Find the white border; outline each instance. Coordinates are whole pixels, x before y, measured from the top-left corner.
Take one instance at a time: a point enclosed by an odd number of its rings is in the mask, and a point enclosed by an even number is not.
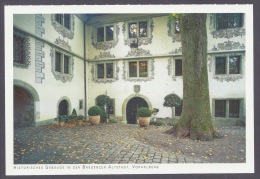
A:
[[[6,133],[6,175],[75,175],[83,174],[87,175],[92,174],[165,174],[174,174],[197,173],[254,173],[254,107],[253,84],[253,5],[133,5],[78,5],[66,6],[5,6],[5,58],[5,95],[7,100],[5,100],[5,117],[6,121],[5,125]],[[175,164],[152,164],[148,165],[142,164],[95,165],[16,165],[13,164],[13,93],[13,66],[11,58],[12,56],[12,45],[13,31],[13,14],[37,14],[66,13],[89,13],[145,13],[198,13],[231,13],[231,11],[234,13],[246,13],[246,59],[246,121],[246,163],[238,164],[237,163],[231,164]],[[14,166],[31,167],[43,167],[43,169],[14,169]],[[159,169],[134,169],[133,166],[147,167],[155,166]],[[102,167],[106,167],[106,169],[83,169],[83,166],[86,167],[93,166]],[[64,167],[64,169],[46,169],[46,167],[53,167],[51,166]],[[108,169],[109,166],[121,166],[121,169]],[[82,169],[72,169],[77,166]]]

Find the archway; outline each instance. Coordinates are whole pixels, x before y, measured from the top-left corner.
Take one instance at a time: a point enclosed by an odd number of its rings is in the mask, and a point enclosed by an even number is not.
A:
[[[34,102],[35,100],[32,94],[27,90],[22,87],[16,86],[15,85],[13,90],[14,94],[14,114],[13,112],[14,118],[14,128],[27,127],[34,126],[35,118],[35,111]]]
[[[141,107],[148,107],[148,105],[146,101],[140,97],[135,97],[128,101],[130,102],[127,103],[126,110],[126,115],[127,123],[130,124],[136,124],[137,120],[137,110]]]
[[[64,99],[65,100],[62,100],[59,104],[59,113],[58,111],[59,115],[68,115],[69,113],[69,109],[68,111],[69,107],[68,109],[69,105],[68,107],[68,101]]]

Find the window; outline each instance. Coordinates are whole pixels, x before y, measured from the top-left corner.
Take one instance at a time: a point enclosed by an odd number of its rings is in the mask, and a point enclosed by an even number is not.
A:
[[[146,32],[148,32],[147,28],[148,26],[148,22],[146,21],[141,21],[139,22],[133,22],[129,23],[129,27],[128,36],[130,38],[147,37],[148,37],[148,33]]]
[[[83,99],[79,100],[79,110],[83,109],[83,100],[81,100]]]
[[[69,56],[62,53],[58,51],[56,51],[55,54],[55,71],[58,72],[66,74],[70,74],[70,58]]]
[[[241,99],[227,99],[222,100],[222,99],[220,100],[215,100],[215,117],[221,117],[237,118],[241,117],[240,112],[242,111],[241,107],[242,101]]]
[[[14,34],[13,41],[13,61],[17,63],[23,64],[25,61],[25,39],[22,37],[15,35]]]
[[[55,14],[55,20],[60,24],[68,29],[71,29],[71,18],[69,14]]]
[[[182,76],[182,60],[180,59],[176,59],[175,62],[175,76]]]
[[[114,76],[113,63],[103,63],[101,64],[97,64],[97,77],[98,79],[113,78]]]
[[[132,62],[129,62],[129,77],[148,77],[148,65],[147,61],[136,61]]]
[[[215,73],[216,75],[229,74],[241,74],[241,56],[225,56],[221,57],[216,57],[215,68]]]
[[[242,27],[242,21],[243,15],[238,13],[234,14],[235,13],[227,13],[223,14],[223,13],[221,14],[216,14],[216,29],[218,30],[230,28]]]
[[[97,29],[97,42],[112,41],[114,40],[114,26],[110,25],[109,26],[99,27]]]

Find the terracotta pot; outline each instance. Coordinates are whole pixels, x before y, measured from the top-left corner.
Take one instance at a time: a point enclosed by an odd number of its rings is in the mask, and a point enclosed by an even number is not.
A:
[[[59,122],[59,126],[64,126],[65,122]]]
[[[90,122],[92,125],[98,125],[100,122],[100,116],[89,116]]]
[[[140,127],[147,127],[149,125],[150,121],[150,117],[138,117]]]

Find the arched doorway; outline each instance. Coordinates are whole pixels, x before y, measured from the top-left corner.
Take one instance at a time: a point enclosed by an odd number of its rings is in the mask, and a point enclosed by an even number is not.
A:
[[[130,99],[128,103],[127,102],[126,111],[126,115],[127,123],[130,124],[136,124],[137,120],[137,112],[138,108],[143,107],[148,107],[148,104],[147,103],[143,98],[139,97],[135,97],[131,99]]]
[[[59,104],[59,110],[58,114],[61,115],[68,115],[68,101],[64,99],[65,100],[62,100]]]
[[[14,94],[14,128],[27,127],[34,126],[34,121],[35,123],[34,116],[35,116],[34,113],[35,109],[34,108],[34,98],[32,94],[30,92],[23,88],[22,87],[14,86],[14,90],[13,88]]]

